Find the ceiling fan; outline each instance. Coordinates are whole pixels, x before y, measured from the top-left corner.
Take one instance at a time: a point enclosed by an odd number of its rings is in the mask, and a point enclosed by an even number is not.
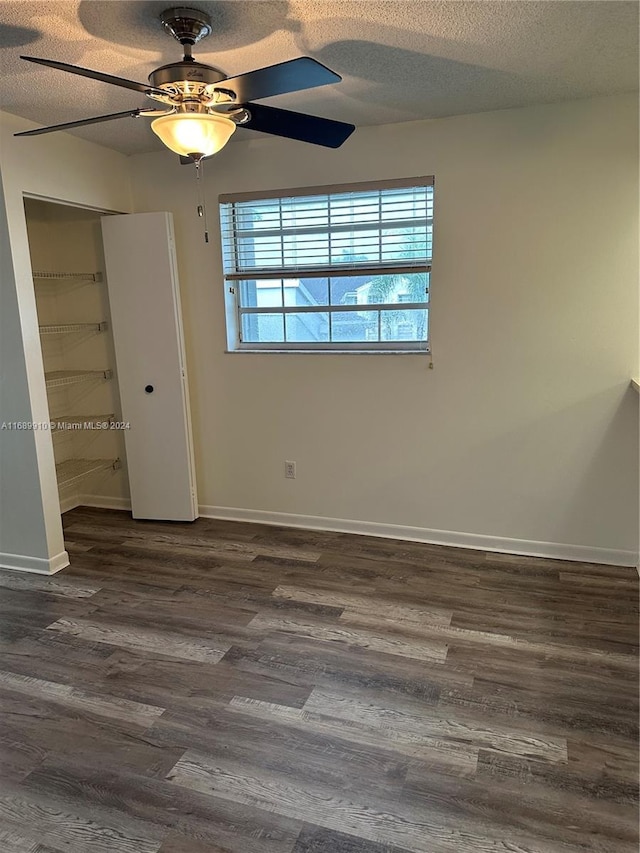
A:
[[[239,125],[249,129],[331,148],[340,147],[356,128],[351,124],[254,103],[268,97],[340,82],[340,76],[310,57],[301,57],[229,78],[219,69],[196,61],[192,55],[192,47],[212,32],[210,16],[199,10],[180,7],[168,9],[159,16],[164,29],[182,45],[184,54],[182,61],[162,66],[152,71],[146,84],[53,60],[22,56],[24,60],[136,91],[165,105],[164,109],[139,108],[36,129],[14,135],[30,136],[128,117],[153,117],[151,128],[168,148],[181,155],[183,162],[196,162],[221,150]]]

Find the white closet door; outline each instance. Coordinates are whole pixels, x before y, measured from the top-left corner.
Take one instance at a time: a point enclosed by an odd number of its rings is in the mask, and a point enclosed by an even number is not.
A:
[[[133,516],[140,519],[193,520],[198,516],[187,382],[172,217],[168,212],[106,216],[102,218],[106,271],[123,420],[131,425],[124,431]]]

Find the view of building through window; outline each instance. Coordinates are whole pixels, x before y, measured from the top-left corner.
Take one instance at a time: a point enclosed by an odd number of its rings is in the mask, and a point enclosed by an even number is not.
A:
[[[426,340],[427,322],[427,307],[401,310],[399,303],[424,302],[428,284],[428,273],[374,277],[366,276],[280,279],[276,280],[251,280],[242,282],[242,304],[246,307],[258,307],[272,311],[243,314],[242,340],[249,342],[361,342]],[[323,306],[360,306],[358,311],[322,311]],[[281,313],[276,310],[283,306],[291,307],[316,308],[311,311]],[[398,304],[398,308],[391,311],[380,311],[379,304]]]
[[[428,302],[433,223],[433,179],[429,183],[393,188],[389,187],[312,195],[225,202],[221,207],[225,276],[236,293],[239,345],[253,348],[331,348],[390,349],[394,343],[410,349],[428,349]]]

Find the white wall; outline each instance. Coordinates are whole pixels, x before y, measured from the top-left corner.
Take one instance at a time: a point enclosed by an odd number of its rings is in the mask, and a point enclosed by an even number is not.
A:
[[[2,392],[0,398],[0,421],[47,421],[48,411],[23,201],[24,194],[107,210],[129,211],[131,207],[128,157],[66,134],[55,134],[16,140],[13,133],[32,128],[34,124],[0,112],[0,165],[4,195],[3,209],[0,218],[0,238],[7,240],[2,247],[2,284],[0,314]],[[51,571],[62,567],[66,562],[59,511],[51,438],[42,432],[22,433],[0,429],[0,565],[42,571]]]
[[[345,520],[404,526],[429,539],[581,558],[632,562],[638,539],[638,410],[628,381],[638,370],[638,177],[636,96],[620,96],[358,130],[342,150],[330,151],[272,138],[233,143],[205,166],[212,243],[204,245],[196,212],[194,173],[166,152],[134,157],[135,210],[172,209],[176,223],[194,414],[200,504],[213,513],[260,518],[260,511],[334,520],[316,523],[346,529]],[[224,306],[216,202],[219,193],[431,174],[436,176],[432,328],[434,370],[423,356],[353,355],[225,354]],[[284,480],[283,460],[297,461],[297,480]]]
[[[0,182],[0,565],[14,564],[20,556],[42,554],[48,557],[46,532],[42,510],[34,433],[14,432],[6,428],[6,422],[20,422],[32,420],[25,359],[20,326],[16,321],[18,306],[4,198]],[[29,511],[35,506],[38,510],[33,514]]]

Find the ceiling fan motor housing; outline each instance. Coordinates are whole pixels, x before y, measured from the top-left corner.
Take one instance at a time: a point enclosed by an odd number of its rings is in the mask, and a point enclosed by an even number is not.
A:
[[[199,101],[206,87],[226,79],[226,75],[220,69],[195,61],[191,55],[191,47],[211,33],[211,21],[208,14],[199,10],[183,7],[166,9],[160,16],[160,20],[165,30],[185,47],[185,55],[182,61],[162,66],[154,70],[149,76],[149,83],[155,88],[165,89],[168,95],[181,95],[183,100],[188,102]],[[228,93],[229,97],[220,97],[226,101],[231,100],[232,93]]]
[[[226,75],[219,69],[202,63],[183,61],[166,65],[154,70],[149,76],[149,82],[153,87],[160,88],[164,84],[173,84],[185,81],[207,85],[219,82],[226,79]]]

